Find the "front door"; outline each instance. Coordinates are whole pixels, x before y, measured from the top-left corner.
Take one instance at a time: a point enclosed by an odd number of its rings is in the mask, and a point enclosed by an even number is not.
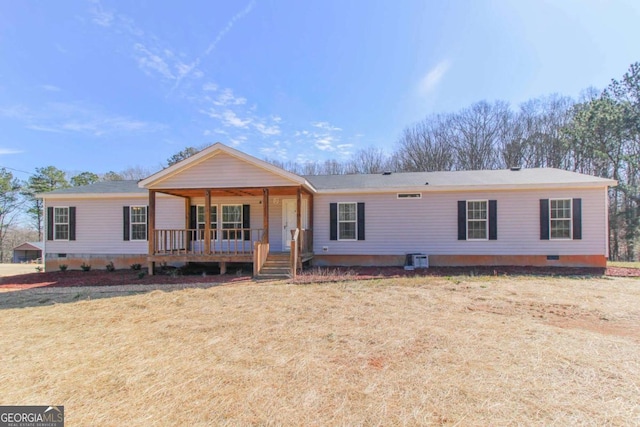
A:
[[[291,247],[291,240],[292,236],[291,231],[297,229],[297,214],[296,210],[297,206],[297,202],[296,199],[282,199],[282,216],[283,232],[282,236],[283,240],[283,247],[285,251],[290,251]]]

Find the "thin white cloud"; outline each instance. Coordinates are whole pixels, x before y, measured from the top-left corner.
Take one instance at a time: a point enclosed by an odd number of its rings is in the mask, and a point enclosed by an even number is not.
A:
[[[211,54],[211,53],[238,21],[251,12],[255,4],[255,0],[252,0],[247,6],[230,19],[222,30],[220,30],[215,38],[208,46],[201,56],[195,59],[188,67],[184,69],[184,73],[178,75],[174,87],[174,89],[179,86],[182,80],[189,75],[191,71],[199,66],[203,58]]]
[[[419,84],[418,90],[421,95],[427,95],[435,89],[449,69],[451,65],[450,61],[445,59],[439,63],[425,74],[421,80]]]
[[[167,79],[172,80],[176,78],[171,71],[169,66],[162,57],[152,52],[139,42],[134,45],[134,50],[136,54],[139,67],[146,73],[150,75],[156,73]]]
[[[109,27],[113,24],[114,18],[114,13],[105,11],[100,2],[101,1],[95,0],[90,1],[94,6],[90,9],[90,13],[92,16],[92,21],[96,24],[103,27]]]
[[[263,123],[254,123],[253,125],[255,129],[263,135],[266,136],[273,136],[278,135],[282,132],[278,125],[274,125],[268,126]]]
[[[228,143],[232,145],[233,147],[237,147],[239,146],[247,140],[247,137],[242,135],[240,136],[229,138]]]
[[[202,89],[204,91],[209,91],[214,92],[218,90],[218,85],[212,82],[208,82],[208,83],[203,84]]]
[[[0,148],[0,155],[4,155],[19,154],[23,153],[25,151],[13,149]]]
[[[40,86],[43,90],[51,92],[58,92],[62,90],[58,87],[54,85],[50,85],[46,84]]]
[[[334,138],[329,136],[324,136],[326,137],[321,137],[316,139],[315,141],[315,145],[319,150],[324,151],[335,151],[335,148],[333,146]]]
[[[41,132],[66,133],[80,133],[95,136],[101,136],[116,133],[129,133],[154,132],[165,128],[165,125],[133,119],[128,117],[107,114],[93,107],[78,104],[62,103],[51,103],[43,105],[39,110],[28,109],[21,106],[6,108],[0,108],[0,115],[19,121],[24,123],[25,128]]]
[[[331,125],[331,124],[325,121],[321,121],[323,122],[313,122],[310,124],[314,127],[322,129],[326,131],[341,131],[342,129]]]
[[[220,106],[235,105],[241,105],[246,104],[246,98],[234,96],[232,89],[226,88],[222,90],[216,99],[212,101],[214,105]]]
[[[4,107],[0,107],[0,116],[8,118],[20,120],[24,121],[32,119],[33,115],[30,110],[26,107],[21,105],[13,105],[15,106]]]
[[[251,117],[244,120],[237,116],[236,113],[231,110],[225,110],[220,117],[224,125],[234,127],[243,128],[247,127],[252,121]]]

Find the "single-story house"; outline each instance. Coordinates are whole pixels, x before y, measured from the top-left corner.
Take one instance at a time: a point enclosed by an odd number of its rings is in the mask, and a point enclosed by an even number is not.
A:
[[[42,193],[46,212],[45,268],[55,270],[60,263],[76,269],[83,261],[97,267],[112,261],[119,269],[137,263],[149,266],[193,262],[218,263],[224,273],[227,263],[253,263],[254,274],[290,273],[289,267],[307,262],[320,266],[403,266],[409,253],[427,254],[430,266],[515,265],[605,267],[608,253],[607,187],[618,184],[613,180],[552,168],[463,171],[299,176],[218,142],[195,155],[141,180],[105,182]]]
[[[13,257],[12,262],[17,263],[35,261],[42,258],[42,254],[44,246],[44,242],[25,242],[13,248]]]

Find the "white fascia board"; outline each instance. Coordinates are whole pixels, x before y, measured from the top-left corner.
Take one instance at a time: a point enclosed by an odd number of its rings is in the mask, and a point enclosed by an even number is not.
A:
[[[495,185],[433,186],[428,185],[412,187],[367,188],[323,189],[317,191],[318,194],[353,194],[357,193],[364,194],[389,193],[404,192],[461,192],[523,190],[554,189],[577,189],[592,188],[601,189],[618,183],[612,180],[611,183],[595,183],[591,182],[563,184],[515,184]]]
[[[144,193],[84,193],[50,194],[44,193],[35,195],[37,198],[41,198],[46,200],[65,199],[106,199],[139,198],[143,198],[148,197],[148,193]],[[169,197],[178,197],[161,193],[156,195],[162,198]]]

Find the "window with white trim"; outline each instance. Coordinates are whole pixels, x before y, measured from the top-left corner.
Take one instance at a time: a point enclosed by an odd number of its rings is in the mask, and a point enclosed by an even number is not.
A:
[[[222,205],[222,210],[221,227],[223,231],[222,238],[225,240],[229,240],[242,239],[242,231],[237,229],[242,229],[243,223],[243,205]]]
[[[357,240],[357,203],[338,203],[338,240]]]
[[[572,199],[549,199],[549,221],[550,239],[572,239]]]
[[[147,240],[147,206],[130,206],[130,240],[134,241]]]
[[[487,206],[488,204],[486,200],[471,200],[467,202],[467,240],[487,240],[488,234],[488,210]]]
[[[54,207],[54,240],[69,240],[69,207]]]
[[[197,205],[197,230],[205,230],[205,205]],[[211,230],[217,230],[217,205],[212,205],[210,209],[210,219],[211,221],[210,226]],[[217,236],[217,231],[214,231],[214,240],[217,240],[218,234]],[[203,231],[202,232],[202,238],[204,238]]]

